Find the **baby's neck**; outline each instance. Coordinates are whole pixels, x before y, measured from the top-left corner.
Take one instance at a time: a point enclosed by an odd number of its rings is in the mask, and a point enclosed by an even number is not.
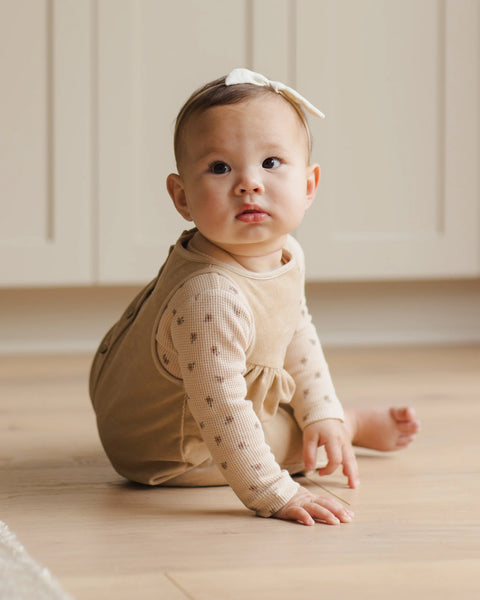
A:
[[[252,256],[229,252],[229,251],[218,246],[206,238],[198,231],[190,241],[189,246],[198,251],[222,262],[236,266],[240,266],[247,270],[259,273],[272,271],[280,267],[283,263],[283,249],[276,250],[273,252],[258,256]]]

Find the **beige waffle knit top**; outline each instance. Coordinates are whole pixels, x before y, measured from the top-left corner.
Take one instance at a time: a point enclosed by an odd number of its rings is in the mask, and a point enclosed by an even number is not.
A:
[[[91,374],[90,387],[102,443],[114,467],[127,478],[149,484],[163,483],[199,465],[211,456],[227,481],[244,504],[261,516],[270,516],[288,502],[299,487],[277,463],[264,438],[262,424],[272,418],[280,404],[290,404],[299,427],[327,418],[343,419],[343,410],[337,398],[315,329],[305,303],[303,254],[297,242],[290,236],[283,253],[284,264],[273,272],[255,273],[201,253],[195,249],[195,230],[184,233],[171,252],[158,277],[139,294],[104,339],[95,357]]]

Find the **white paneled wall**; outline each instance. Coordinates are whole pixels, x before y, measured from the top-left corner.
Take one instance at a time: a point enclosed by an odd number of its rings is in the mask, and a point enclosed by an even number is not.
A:
[[[91,78],[92,18],[90,2],[50,0],[3,0],[0,4],[0,80],[2,84],[0,111],[0,285],[39,285],[92,283],[92,258],[94,250],[92,235],[92,151],[93,147],[91,106],[93,90]]]
[[[309,259],[310,277],[314,279],[364,279],[423,278],[478,275],[480,271],[480,192],[478,172],[480,161],[480,3],[476,0],[404,0],[400,2],[377,0],[354,2],[350,0],[303,0],[297,3],[297,85],[320,103],[328,117],[323,123],[312,122],[316,153],[324,174],[318,198],[299,234]]]
[[[480,276],[480,214],[478,165],[480,161],[480,3],[476,0],[405,0],[401,3],[382,0],[217,0],[165,2],[155,0],[2,0],[0,7],[1,80],[5,90],[0,111],[2,133],[0,189],[0,285],[132,284],[147,281],[156,271],[166,251],[184,225],[172,207],[165,189],[165,176],[173,169],[172,136],[174,116],[189,93],[198,85],[243,64],[295,85],[328,114],[325,122],[311,121],[315,142],[313,159],[321,164],[323,176],[318,196],[298,234],[306,251],[309,278],[316,281],[464,277]]]

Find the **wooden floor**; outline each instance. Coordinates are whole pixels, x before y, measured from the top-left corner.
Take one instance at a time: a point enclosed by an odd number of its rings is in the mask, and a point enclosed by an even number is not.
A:
[[[101,450],[87,393],[89,357],[0,358],[0,519],[5,521],[34,559],[50,569],[66,590],[78,599],[251,599],[323,599],[478,598],[480,590],[480,347],[357,350],[333,350],[327,353],[337,389],[345,405],[413,404],[422,420],[422,432],[412,448],[394,455],[358,452],[362,483],[358,491],[347,490],[340,474],[322,480],[322,485],[351,504],[357,516],[352,524],[334,527],[319,525],[311,527],[255,517],[241,505],[229,488],[195,489],[151,489],[127,484],[112,471]],[[321,491],[313,481],[306,484]]]

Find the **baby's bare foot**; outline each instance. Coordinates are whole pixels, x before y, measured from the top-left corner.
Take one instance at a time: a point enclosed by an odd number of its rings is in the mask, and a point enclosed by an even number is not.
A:
[[[412,442],[420,428],[420,422],[417,420],[414,409],[407,407],[401,408],[379,409],[371,409],[367,408],[347,410],[345,423],[351,434],[353,445],[383,451],[392,451],[404,448]]]

